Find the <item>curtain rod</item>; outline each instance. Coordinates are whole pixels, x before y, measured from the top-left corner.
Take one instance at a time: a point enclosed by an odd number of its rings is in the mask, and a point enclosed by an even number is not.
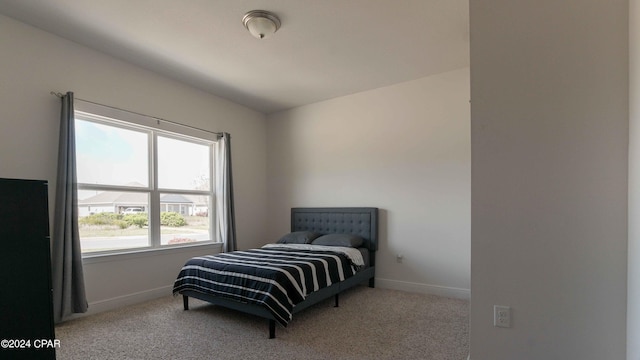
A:
[[[177,126],[185,127],[190,129],[204,132],[214,134],[218,136],[222,136],[224,132],[215,132],[192,126],[179,123],[161,118],[144,114],[139,113],[132,111],[123,109],[116,107],[95,102],[79,98],[74,99],[78,100],[96,105],[103,106],[112,109],[123,111],[150,118]],[[50,94],[55,96],[61,99],[65,94],[58,92],[51,91]]]

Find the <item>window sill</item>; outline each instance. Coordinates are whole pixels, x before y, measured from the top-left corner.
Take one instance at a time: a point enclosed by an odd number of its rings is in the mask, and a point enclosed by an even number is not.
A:
[[[210,248],[212,253],[216,253],[222,251],[222,243],[218,242],[200,242],[202,243],[174,246],[164,246],[160,248],[129,249],[111,253],[93,254],[89,253],[82,256],[83,264],[87,264],[125,260],[163,255],[175,254]]]

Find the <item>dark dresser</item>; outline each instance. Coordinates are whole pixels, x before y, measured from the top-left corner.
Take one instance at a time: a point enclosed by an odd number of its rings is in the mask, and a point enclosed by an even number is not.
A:
[[[52,305],[52,289],[48,205],[48,186],[47,181],[8,179],[0,179],[0,339],[2,343],[0,349],[0,359],[55,359],[55,338]]]

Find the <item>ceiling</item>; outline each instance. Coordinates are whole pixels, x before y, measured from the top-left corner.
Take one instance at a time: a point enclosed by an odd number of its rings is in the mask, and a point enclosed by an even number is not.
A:
[[[273,112],[427,76],[469,66],[468,0],[155,0],[1,0],[0,13],[235,102],[265,113]],[[275,12],[282,22],[281,28],[271,37],[261,40],[252,37],[242,24],[241,19],[246,12],[255,9]]]

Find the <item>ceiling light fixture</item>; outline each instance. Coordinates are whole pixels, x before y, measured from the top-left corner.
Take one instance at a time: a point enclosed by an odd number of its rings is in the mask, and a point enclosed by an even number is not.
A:
[[[278,17],[274,14],[270,12],[262,10],[254,10],[246,13],[242,20],[243,24],[253,36],[259,39],[265,38],[274,33],[279,29],[281,23]]]

